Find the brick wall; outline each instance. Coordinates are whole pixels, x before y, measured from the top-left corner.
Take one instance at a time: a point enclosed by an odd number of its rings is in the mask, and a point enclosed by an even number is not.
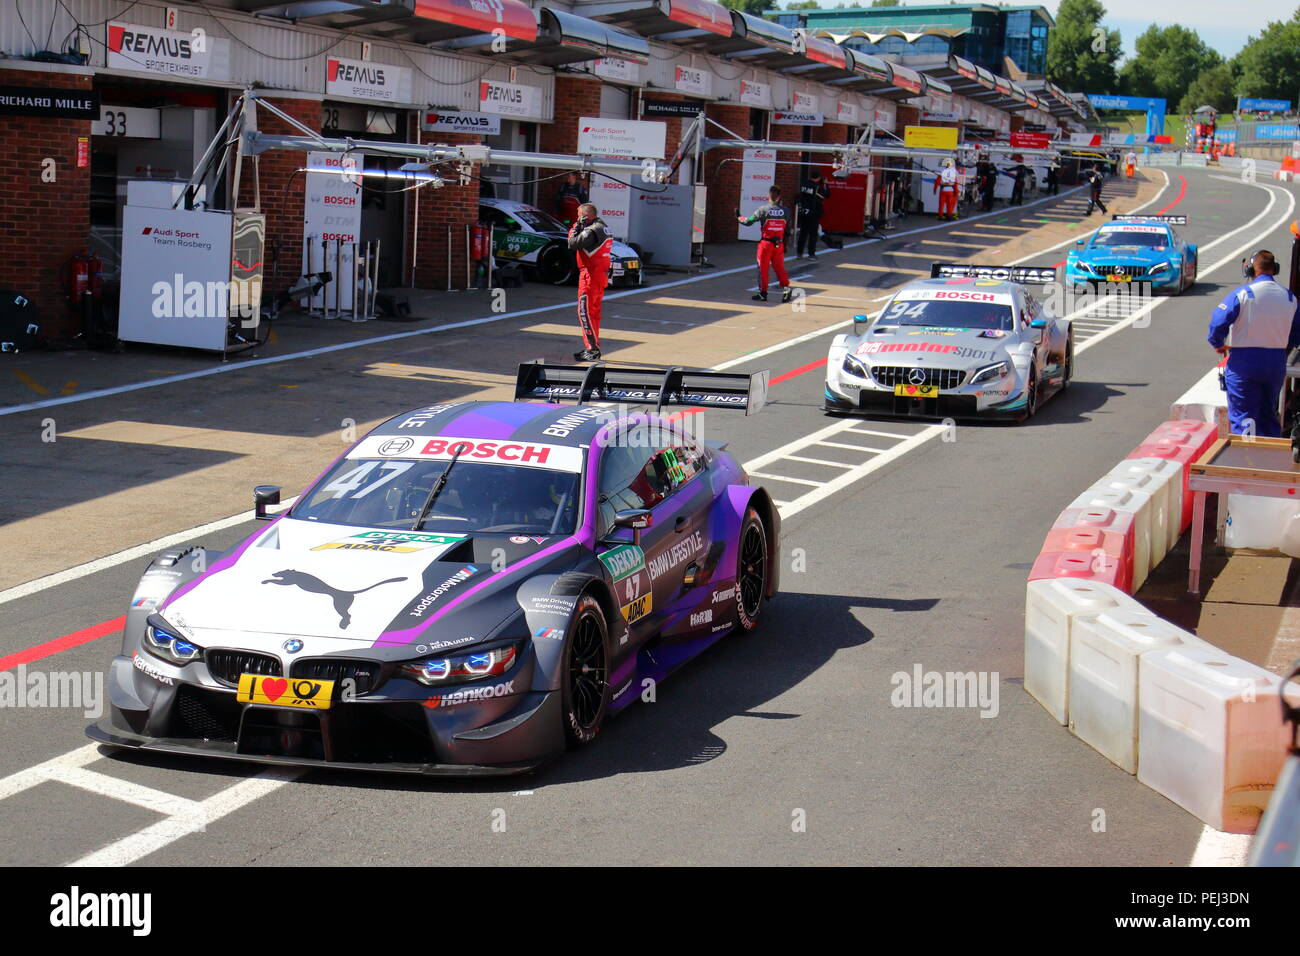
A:
[[[704,181],[708,188],[705,241],[710,242],[735,240],[737,236],[735,217],[740,197],[741,167],[742,150],[718,148],[703,154]],[[705,115],[741,136],[749,135],[749,106],[710,103],[707,107]],[[725,134],[713,127],[709,135],[725,139]]]
[[[414,192],[415,201],[407,201],[408,224],[407,235],[413,237],[413,247],[410,254],[414,257],[416,288],[443,289],[448,288],[448,245],[450,241],[450,288],[465,289],[467,265],[466,226],[478,221],[479,182],[472,180],[465,186],[459,186],[454,180],[443,187],[424,187]],[[465,134],[440,132],[436,134],[420,133],[420,141],[445,145],[482,144],[482,137]],[[419,207],[418,226],[414,218],[417,202]],[[447,175],[454,175],[451,167],[443,171]],[[471,271],[471,286],[476,280]],[[476,175],[482,166],[475,166]]]
[[[578,123],[581,116],[596,117],[600,116],[602,83],[597,79],[588,79],[571,75],[557,75],[555,79],[554,100],[554,119],[550,124],[540,124],[538,140],[540,152],[570,155],[577,155]],[[557,191],[566,179],[561,176],[538,184],[538,206],[549,212],[556,212],[555,199]],[[540,168],[538,176],[553,175],[561,170]]]
[[[260,186],[260,205],[266,219],[266,248],[264,282],[268,289],[277,292],[289,286],[303,271],[304,214],[306,174],[296,172],[307,165],[306,152],[271,149],[257,158],[257,180]],[[322,113],[318,100],[267,98],[268,101],[314,131],[319,131]],[[257,113],[258,129],[269,134],[300,136],[301,132],[265,109]],[[251,158],[245,157],[241,174],[239,206],[251,206],[254,201],[254,172]]]
[[[0,224],[0,287],[25,294],[39,309],[43,338],[48,341],[67,341],[79,331],[80,319],[67,304],[62,272],[69,258],[88,250],[89,220],[90,167],[77,168],[78,137],[90,137],[91,121],[6,115],[0,117],[0,193],[6,212]],[[14,70],[0,70],[0,85],[91,90],[91,76]],[[42,182],[42,162],[48,158],[54,160],[55,182]]]

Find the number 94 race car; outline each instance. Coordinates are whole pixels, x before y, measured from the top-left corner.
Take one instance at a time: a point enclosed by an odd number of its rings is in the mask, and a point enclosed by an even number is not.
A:
[[[876,316],[855,315],[853,332],[836,335],[829,350],[823,409],[830,414],[858,413],[926,417],[1029,419],[1046,399],[1069,386],[1074,370],[1074,337],[1069,321],[1055,316],[1025,285],[1053,282],[1054,267],[1003,267],[935,263],[931,278],[911,282],[893,296]]]
[[[669,418],[589,402],[692,406],[755,412],[764,402],[768,375],[534,364],[520,366],[515,401],[438,404],[397,415],[348,448],[282,515],[267,514],[280,489],[262,485],[255,494],[257,516],[270,522],[224,554],[199,547],[161,554],[146,568],[130,604],[121,651],[110,666],[110,713],[86,733],[106,745],[265,763],[432,774],[498,774],[530,770],[567,748],[594,740],[607,716],[638,699],[646,679],[657,681],[728,633],[753,631],[778,588],[779,516],[771,498],[718,443],[701,444]]]

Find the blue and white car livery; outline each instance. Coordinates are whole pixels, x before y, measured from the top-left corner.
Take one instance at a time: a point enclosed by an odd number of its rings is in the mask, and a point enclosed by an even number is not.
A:
[[[1117,216],[1087,238],[1079,240],[1068,254],[1066,265],[1066,280],[1073,286],[1087,285],[1144,283],[1150,285],[1153,291],[1178,294],[1196,283],[1198,264],[1198,247],[1182,240],[1173,226],[1187,224],[1186,215]]]

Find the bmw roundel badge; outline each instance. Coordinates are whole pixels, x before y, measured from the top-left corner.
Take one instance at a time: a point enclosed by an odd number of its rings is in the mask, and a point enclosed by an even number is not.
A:
[[[282,646],[283,650],[289,654],[295,654],[302,650],[304,642],[299,639],[289,639],[284,642]]]

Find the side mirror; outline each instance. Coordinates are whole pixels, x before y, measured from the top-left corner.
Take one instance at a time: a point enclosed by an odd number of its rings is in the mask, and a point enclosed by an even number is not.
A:
[[[1031,321],[1030,326],[1033,329],[1043,329],[1047,327],[1047,322],[1043,319],[1036,319]]]
[[[1083,238],[1075,240],[1075,245],[1079,246],[1083,246],[1087,240]]]
[[[275,516],[267,513],[266,509],[268,505],[279,505],[281,498],[281,486],[260,485],[255,487],[254,492],[255,516],[256,520],[272,520]]]
[[[653,516],[651,511],[647,509],[626,509],[616,513],[613,523],[613,528],[627,528],[633,531],[633,543],[639,545],[640,532],[653,526]]]
[[[870,325],[871,321],[870,316],[858,314],[853,317],[853,330],[854,334],[860,336],[866,333]]]

